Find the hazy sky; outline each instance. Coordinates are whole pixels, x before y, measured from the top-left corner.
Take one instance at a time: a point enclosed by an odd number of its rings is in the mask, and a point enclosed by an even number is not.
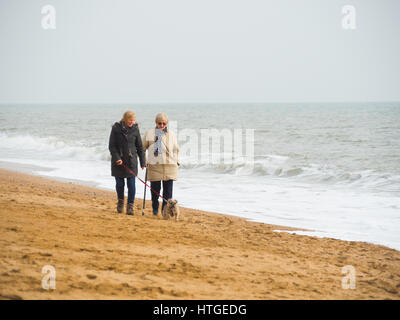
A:
[[[273,0],[94,0],[0,0],[0,103],[46,103],[183,102],[288,102],[345,101],[400,101],[400,0]],[[52,4],[56,10],[56,30],[42,29],[42,6]],[[356,9],[356,30],[342,29],[343,5],[353,5]]]

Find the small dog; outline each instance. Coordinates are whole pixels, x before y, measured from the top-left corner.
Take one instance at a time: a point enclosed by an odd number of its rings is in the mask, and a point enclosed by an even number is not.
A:
[[[175,217],[175,220],[178,221],[180,217],[180,212],[178,204],[177,206],[178,201],[174,199],[169,199],[162,212],[162,215],[164,219],[169,219],[170,215],[171,217]]]

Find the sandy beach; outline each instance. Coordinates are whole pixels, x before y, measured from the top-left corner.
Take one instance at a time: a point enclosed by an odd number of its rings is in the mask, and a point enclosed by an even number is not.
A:
[[[145,216],[141,215],[141,198],[135,202],[135,216],[115,213],[115,193],[88,187],[4,170],[0,170],[0,299],[400,299],[400,251],[372,244],[306,236],[272,231],[277,229],[291,230],[287,228],[247,221],[242,218],[185,208],[181,208],[182,220],[178,222],[152,217],[150,201],[146,206]],[[56,289],[42,289],[42,268],[47,265],[54,266],[56,273]],[[342,266],[353,265],[356,273],[355,289],[343,289],[342,284]]]

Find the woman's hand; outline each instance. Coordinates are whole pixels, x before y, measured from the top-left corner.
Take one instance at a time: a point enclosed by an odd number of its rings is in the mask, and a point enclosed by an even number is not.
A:
[[[116,163],[116,165],[122,165],[123,164],[122,160],[117,160]]]

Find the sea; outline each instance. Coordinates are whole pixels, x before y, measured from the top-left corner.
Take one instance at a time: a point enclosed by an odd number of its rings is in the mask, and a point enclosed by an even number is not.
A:
[[[83,104],[31,104],[0,104],[0,167],[115,191],[115,180],[111,175],[108,143],[111,127],[115,122],[120,120],[125,110],[135,111],[141,135],[153,127],[156,114],[161,112],[168,114],[170,130],[175,132],[181,149],[178,181],[174,182],[174,196],[181,206],[242,217],[253,221],[308,230],[290,231],[297,234],[373,243],[400,250],[400,102],[368,103],[237,103]],[[143,199],[144,185],[136,180],[136,196]],[[144,171],[139,168],[139,177],[144,180]]]

